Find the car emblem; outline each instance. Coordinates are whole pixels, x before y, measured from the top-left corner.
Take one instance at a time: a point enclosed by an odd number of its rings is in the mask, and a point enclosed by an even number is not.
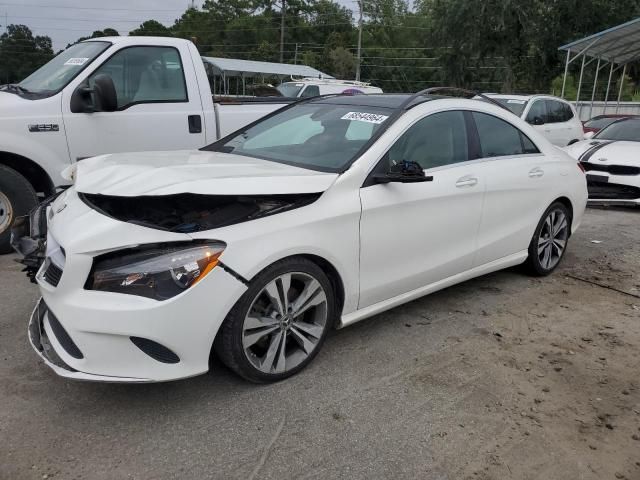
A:
[[[607,161],[607,158],[598,158],[598,161],[605,162]]]

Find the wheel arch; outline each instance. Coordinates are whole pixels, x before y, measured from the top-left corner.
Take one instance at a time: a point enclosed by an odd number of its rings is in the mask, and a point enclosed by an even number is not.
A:
[[[568,197],[564,196],[563,196],[556,198],[551,204],[558,202],[562,204],[568,209],[570,216],[570,221],[569,236],[571,236],[573,219],[574,217],[574,212],[573,205],[571,201]]]
[[[10,168],[14,170],[25,178],[33,187],[36,192],[43,192],[45,197],[55,193],[55,187],[50,177],[42,167],[32,160],[21,155],[5,151],[0,151],[0,164]]]

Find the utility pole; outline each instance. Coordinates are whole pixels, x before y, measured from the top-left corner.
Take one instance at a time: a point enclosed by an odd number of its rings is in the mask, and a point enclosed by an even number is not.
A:
[[[362,27],[363,5],[363,0],[358,0],[359,11],[358,32],[357,57],[356,81],[360,81],[361,61],[361,53],[362,31]]]
[[[280,0],[282,1],[281,12],[281,17],[280,40],[280,63],[283,63],[284,53],[284,38],[285,20],[286,0]]]
[[[294,64],[297,65],[298,51],[299,43],[297,43],[296,42],[295,47]]]

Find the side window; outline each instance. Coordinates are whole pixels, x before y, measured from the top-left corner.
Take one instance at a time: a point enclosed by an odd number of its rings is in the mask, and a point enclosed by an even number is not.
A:
[[[391,165],[406,161],[414,161],[426,169],[467,161],[469,157],[466,125],[463,112],[458,111],[450,111],[430,115],[419,120],[404,133],[388,152],[388,159]]]
[[[110,76],[114,83],[118,99],[118,108],[121,109],[135,103],[178,102],[184,102],[188,101],[186,86],[182,64],[178,50],[172,47],[131,47],[120,50],[96,70],[89,78],[89,85],[93,87],[93,79],[100,74],[106,74]]]
[[[547,116],[547,112],[544,100],[535,100],[532,104],[526,118],[526,121],[531,124],[535,124],[534,120],[537,116],[542,120],[543,124],[548,122]]]
[[[565,121],[564,119],[565,115],[564,107],[563,103],[553,100],[545,100],[547,110],[548,120],[549,121],[545,123],[557,123]]]
[[[303,91],[301,95],[302,98],[313,97],[318,96],[320,95],[319,86],[315,85],[308,85]]]
[[[574,116],[573,111],[569,105],[565,103],[563,103],[564,119],[563,121],[567,121],[571,120]]]
[[[472,113],[477,129],[483,158],[516,155],[531,153],[538,153],[538,150],[532,142],[517,128],[505,121],[491,115],[477,112]]]

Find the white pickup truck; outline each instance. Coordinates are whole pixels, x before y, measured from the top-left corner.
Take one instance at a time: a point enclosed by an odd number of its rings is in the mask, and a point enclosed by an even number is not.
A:
[[[61,177],[61,171],[71,164],[86,158],[108,153],[146,151],[196,149],[208,144],[246,125],[291,101],[284,99],[259,99],[221,104],[214,101],[205,67],[196,46],[187,40],[171,38],[141,37],[103,37],[82,42],[71,46],[20,83],[0,87],[0,254],[9,251],[10,227],[14,218],[27,213],[43,197],[54,193],[57,187],[69,182]]]

